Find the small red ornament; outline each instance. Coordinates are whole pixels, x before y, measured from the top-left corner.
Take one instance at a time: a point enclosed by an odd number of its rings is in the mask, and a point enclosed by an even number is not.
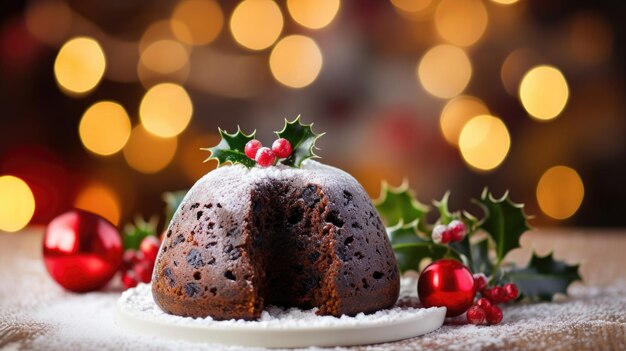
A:
[[[95,214],[79,210],[72,210],[53,219],[46,229],[43,244],[43,256],[45,265],[51,277],[67,290],[78,292],[85,292],[99,289],[106,285],[115,274],[121,265],[123,252],[121,237],[115,226],[103,218]]]
[[[472,304],[475,296],[474,281],[472,274],[468,268],[458,261],[450,259],[441,259],[432,263],[423,270],[419,278],[418,285],[418,293],[421,303],[426,307],[447,307],[446,317],[452,317],[457,316],[468,310]]]
[[[256,139],[252,139],[245,144],[244,151],[245,153],[249,158],[254,160],[256,156],[258,150],[262,147],[262,143],[258,140]]]
[[[287,139],[282,138],[278,138],[280,139],[275,140],[272,145],[272,150],[276,156],[276,157],[281,158],[286,158],[290,156],[292,152],[292,147],[290,143]]]
[[[275,163],[276,158],[273,151],[270,149],[266,147],[261,147],[257,152],[255,160],[260,167],[268,167]]]

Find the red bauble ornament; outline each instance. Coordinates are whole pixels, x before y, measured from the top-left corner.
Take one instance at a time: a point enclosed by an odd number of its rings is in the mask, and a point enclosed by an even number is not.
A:
[[[419,278],[418,285],[418,293],[421,303],[426,307],[447,307],[446,317],[452,317],[457,316],[465,312],[472,305],[475,294],[474,281],[473,276],[469,269],[460,262],[452,259],[441,259],[430,264],[423,270]]]
[[[43,244],[43,256],[45,265],[51,277],[67,290],[78,292],[85,292],[99,289],[106,285],[115,274],[121,265],[123,252],[121,236],[115,226],[98,215],[80,210],[72,210],[53,219],[46,229]]]

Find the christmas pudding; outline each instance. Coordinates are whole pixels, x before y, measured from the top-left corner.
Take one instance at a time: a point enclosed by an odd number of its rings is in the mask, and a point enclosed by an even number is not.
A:
[[[383,224],[367,193],[354,178],[342,170],[311,160],[315,141],[320,136],[313,133],[310,125],[302,125],[298,119],[287,123],[271,149],[262,147],[253,135],[229,134],[221,130],[222,142],[211,150],[211,158],[232,164],[209,172],[194,185],[181,203],[168,228],[158,256],[153,274],[152,292],[155,302],[165,312],[179,316],[210,317],[216,320],[235,319],[257,319],[267,305],[318,309],[317,314],[337,316],[373,312],[393,306],[399,296],[400,278],[396,260]]]

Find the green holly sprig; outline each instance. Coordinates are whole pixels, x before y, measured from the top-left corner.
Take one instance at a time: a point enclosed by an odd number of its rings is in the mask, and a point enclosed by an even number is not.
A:
[[[485,188],[480,198],[473,201],[483,210],[484,215],[480,219],[464,211],[450,212],[448,205],[449,191],[440,200],[432,202],[439,216],[434,224],[427,224],[426,217],[431,208],[419,202],[405,180],[400,187],[394,188],[383,182],[380,199],[375,200],[376,207],[388,226],[388,234],[400,268],[401,272],[412,270],[419,271],[421,262],[425,259],[437,260],[443,258],[451,258],[461,261],[475,273],[484,273],[492,284],[516,283],[522,296],[530,299],[549,300],[557,293],[566,293],[568,285],[577,280],[581,280],[578,270],[579,265],[568,265],[561,261],[554,260],[552,254],[540,258],[534,253],[527,267],[520,267],[510,264],[505,264],[505,257],[512,250],[520,246],[519,241],[522,235],[531,228],[528,224],[529,217],[524,213],[524,205],[512,202],[507,191],[502,197],[497,198]],[[434,242],[431,237],[434,226],[438,224],[446,225],[455,220],[463,221],[467,228],[467,234],[461,241],[444,244]]]
[[[326,133],[316,134],[312,129],[313,123],[309,124],[302,124],[299,115],[292,122],[285,119],[285,123],[283,129],[274,133],[279,137],[288,140],[292,148],[292,153],[287,157],[283,159],[279,159],[277,163],[296,168],[300,168],[303,162],[308,159],[319,158],[315,153],[315,142]],[[221,139],[217,146],[209,148],[204,148],[201,150],[210,151],[210,156],[204,161],[215,160],[218,162],[218,167],[225,163],[240,164],[246,167],[251,168],[256,165],[255,161],[245,154],[245,147],[247,143],[255,138],[256,130],[250,134],[246,134],[238,127],[237,132],[232,134],[220,128],[219,132]]]

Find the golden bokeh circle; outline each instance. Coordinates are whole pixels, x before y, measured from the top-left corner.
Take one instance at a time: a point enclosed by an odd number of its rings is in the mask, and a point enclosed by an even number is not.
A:
[[[418,79],[426,91],[437,97],[449,99],[462,93],[469,83],[472,73],[472,68],[470,60],[464,50],[455,46],[445,44],[436,46],[427,51],[418,64],[416,71]]]
[[[87,109],[80,120],[79,127],[79,135],[82,143],[86,149],[96,154],[106,156],[114,154],[122,149],[130,136],[131,124],[129,117],[126,111],[120,104],[110,101],[102,101],[94,104]]]
[[[458,145],[458,141],[460,133],[463,127],[470,119],[479,115],[484,115],[490,113],[483,101],[475,97],[466,95],[462,95],[451,99],[444,107],[440,116],[440,129],[446,141],[452,145]]]
[[[584,185],[580,176],[574,169],[566,166],[559,165],[548,169],[541,177],[537,185],[536,195],[539,206],[544,213],[550,217],[561,220],[569,218],[577,212],[584,198]]]
[[[236,42],[246,48],[253,50],[262,50],[267,48],[275,43],[283,29],[284,20],[279,6],[272,0],[245,0],[238,4],[233,13],[230,20],[230,26],[231,32]]]
[[[176,136],[185,130],[191,119],[193,112],[193,106],[190,98],[187,92],[182,86],[171,83],[163,83],[154,86],[147,91],[140,104],[139,115],[142,123],[146,130],[155,135],[166,138]]]
[[[292,88],[302,88],[311,84],[317,77],[321,70],[323,62],[322,54],[320,49],[313,39],[300,35],[291,35],[282,39],[276,44],[271,53],[269,62],[272,74],[278,82]]]
[[[529,115],[539,120],[548,120],[556,118],[564,109],[569,97],[569,88],[566,80],[563,74],[556,67],[544,65],[540,65],[533,68],[524,75],[519,87],[519,98],[523,106]]]
[[[31,220],[35,210],[35,201],[34,196],[29,186],[21,179],[17,177],[9,175],[0,176],[0,231],[17,232],[26,226]]]
[[[502,163],[508,154],[510,147],[510,136],[507,127],[501,119],[490,115],[481,115],[473,118],[466,123],[461,132],[459,138],[459,149],[464,160],[471,168],[481,171],[489,171],[494,169]]]
[[[73,95],[82,95],[94,89],[101,80],[104,74],[106,66],[106,61],[104,53],[100,45],[95,39],[86,37],[78,37],[70,40],[63,45],[57,54],[54,65],[54,72],[57,83],[63,91]]]

